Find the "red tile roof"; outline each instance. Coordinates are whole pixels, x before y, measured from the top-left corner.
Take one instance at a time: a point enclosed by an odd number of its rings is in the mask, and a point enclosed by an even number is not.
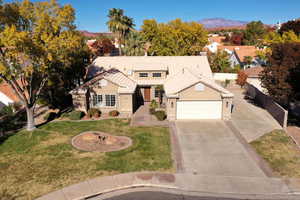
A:
[[[7,96],[8,97],[15,102],[18,102],[19,100],[19,99],[16,94],[15,94],[13,90],[7,83],[4,82],[0,84],[0,92],[1,92]]]
[[[252,78],[259,77],[259,74],[263,71],[263,67],[259,66],[258,67],[254,67],[246,69],[244,71],[247,75],[249,77],[254,77]]]

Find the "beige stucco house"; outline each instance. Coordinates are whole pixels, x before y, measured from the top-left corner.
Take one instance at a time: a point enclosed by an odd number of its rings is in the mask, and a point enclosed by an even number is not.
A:
[[[113,110],[117,110],[121,113],[131,115],[135,112],[137,108],[145,102],[149,102],[154,99],[158,101],[159,97],[158,85],[163,86],[164,90],[164,94],[162,100],[164,106],[169,120],[186,119],[220,119],[227,120],[231,118],[231,111],[233,94],[228,91],[216,83],[213,79],[212,73],[206,56],[161,56],[129,57],[123,56],[121,57],[98,57],[89,67],[87,75],[88,81],[70,92],[73,98],[73,103],[76,109],[86,112],[89,108],[94,107],[99,108],[103,113]]]

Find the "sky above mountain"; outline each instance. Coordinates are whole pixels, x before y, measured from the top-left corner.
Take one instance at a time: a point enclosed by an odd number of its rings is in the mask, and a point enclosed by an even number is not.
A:
[[[153,0],[149,1],[143,0],[57,0],[62,4],[71,4],[76,10],[76,23],[79,30],[87,30],[93,32],[104,32],[108,31],[106,26],[108,9],[113,8],[121,8],[125,10],[125,14],[135,19],[136,28],[139,29],[144,19],[154,18],[159,22],[166,22],[179,17],[185,21],[197,21],[209,18],[223,18],[232,20],[247,21],[260,20],[266,24],[274,24],[279,21],[282,22],[300,17],[300,0],[216,0],[211,0],[207,1],[203,0],[188,0],[184,1],[180,0]],[[6,2],[10,2],[13,0],[3,0]]]

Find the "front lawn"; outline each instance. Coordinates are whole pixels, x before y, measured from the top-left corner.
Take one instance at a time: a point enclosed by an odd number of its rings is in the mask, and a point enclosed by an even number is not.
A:
[[[288,135],[281,130],[275,130],[269,133],[254,141],[250,143],[256,150],[269,164],[275,173],[280,176],[289,177],[300,178],[300,150]]]
[[[109,120],[74,122],[57,122],[49,123],[39,128],[32,132],[21,131],[5,140],[0,146],[0,193],[6,193],[15,195],[22,195],[21,199],[31,199],[54,190],[94,177],[136,171],[148,170],[168,171],[172,170],[172,166],[169,131],[168,128],[158,127],[130,127],[127,119],[111,119]],[[129,136],[133,141],[133,145],[127,149],[121,151],[108,153],[90,152],[85,152],[74,149],[70,143],[71,138],[81,132],[90,130],[101,131],[116,135],[120,135]]]

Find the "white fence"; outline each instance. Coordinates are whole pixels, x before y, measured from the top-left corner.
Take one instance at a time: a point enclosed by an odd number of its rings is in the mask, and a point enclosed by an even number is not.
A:
[[[231,80],[236,80],[237,78],[237,74],[235,73],[213,73],[213,76],[214,80],[220,81]]]

